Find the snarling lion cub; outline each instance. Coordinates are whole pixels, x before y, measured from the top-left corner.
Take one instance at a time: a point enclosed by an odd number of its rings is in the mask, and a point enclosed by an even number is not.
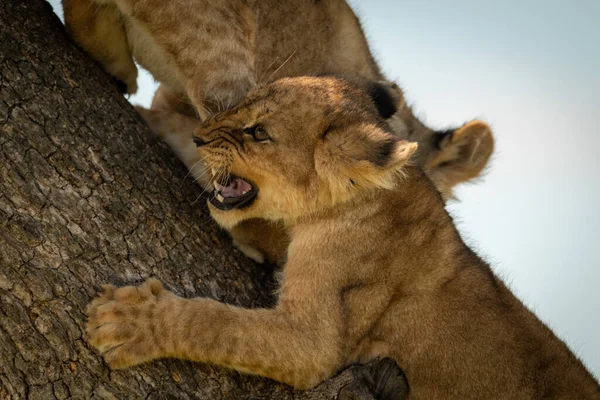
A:
[[[386,78],[373,58],[358,18],[345,0],[312,1],[300,0],[177,0],[163,1],[141,0],[63,0],[65,24],[73,39],[109,72],[121,82],[129,94],[136,91],[137,70],[133,59],[149,70],[161,84],[152,103],[153,112],[141,112],[149,124],[174,150],[203,188],[212,189],[208,175],[192,141],[190,132],[197,123],[196,112],[204,119],[213,113],[233,106],[245,96],[247,91],[259,82],[268,83],[280,77],[317,74],[347,74],[367,80],[385,82]],[[445,197],[450,197],[454,186],[480,175],[493,151],[493,137],[490,128],[481,121],[473,121],[461,128],[437,132],[424,125],[414,114],[398,85],[388,82],[374,87],[383,89],[370,94],[379,100],[393,98],[392,107],[381,107],[380,112],[400,138],[418,142],[419,150],[413,157],[424,169]],[[287,238],[280,225],[254,220],[244,222],[231,230],[235,245],[248,256],[259,262],[280,262],[287,246]],[[177,112],[173,118],[165,118],[165,113]],[[166,128],[166,119],[176,121]]]
[[[287,261],[282,271],[278,304],[274,309],[242,309],[206,298],[184,299],[169,292],[154,278],[139,287],[106,286],[103,294],[89,305],[87,329],[90,341],[113,368],[123,368],[166,356],[218,364],[279,380],[299,388],[310,388],[345,366],[386,356],[395,359],[407,374],[413,399],[533,399],[548,398],[599,399],[600,386],[564,343],[530,312],[462,241],[434,186],[418,167],[406,164],[417,145],[393,136],[367,96],[340,79],[308,78],[286,78],[252,92],[241,105],[215,119],[196,133],[195,141],[214,172],[215,193],[208,203],[212,216],[225,228],[251,218],[283,221],[291,233]]]
[[[76,42],[107,71],[126,86],[126,92],[136,92],[137,68],[133,59],[149,70],[161,84],[153,101],[152,109],[176,111],[192,117],[197,111],[204,118],[238,103],[256,83],[268,83],[280,77],[320,74],[339,74],[350,75],[373,81],[386,81],[370,50],[359,20],[346,0],[311,1],[301,0],[176,0],[164,1],[142,0],[62,0],[67,30]],[[382,108],[381,112],[399,137],[420,143],[415,159],[436,173],[430,175],[443,193],[450,196],[452,186],[480,175],[493,151],[492,131],[480,121],[480,128],[455,133],[451,130],[438,132],[428,128],[414,115],[400,87],[388,81],[383,95],[391,94],[395,101],[393,108]],[[188,167],[203,187],[209,186],[190,137],[167,132],[162,135]],[[195,121],[181,116],[179,131]],[[372,93],[376,97],[382,93]]]
[[[479,176],[491,157],[494,146],[493,134],[488,125],[481,121],[471,121],[458,128],[437,132],[432,131],[419,122],[401,97],[397,96],[400,89],[395,85],[385,82],[375,82],[352,75],[344,75],[343,80],[368,94],[379,115],[392,125],[394,133],[401,139],[397,125],[400,120],[416,135],[410,136],[418,141],[421,151],[417,154],[413,154],[412,161],[422,167],[444,198],[450,198],[456,185]],[[193,132],[203,125],[201,121],[170,110],[159,110],[137,107],[138,111],[155,134],[165,140],[184,162],[202,186],[212,188],[211,173],[202,155],[195,146],[189,146]],[[258,262],[268,261],[272,263],[280,263],[284,261],[289,239],[282,224],[278,222],[254,219],[243,221],[229,230],[236,246],[245,254]]]

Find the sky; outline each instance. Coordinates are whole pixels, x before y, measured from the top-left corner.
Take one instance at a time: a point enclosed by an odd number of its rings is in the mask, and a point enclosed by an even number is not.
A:
[[[561,1],[545,0],[486,2],[471,0],[437,1],[349,0],[362,21],[375,57],[388,78],[399,82],[420,118],[433,128],[453,127],[475,118],[482,119],[491,125],[496,138],[496,151],[487,174],[477,184],[465,185],[457,191],[459,200],[448,207],[467,243],[491,263],[492,267],[526,305],[554,330],[584,362],[596,377],[600,377],[600,159],[600,35],[600,2],[596,0]],[[129,99],[136,104],[149,105],[156,85],[146,72],[138,78],[139,92]],[[51,0],[53,6],[58,7],[59,0]]]

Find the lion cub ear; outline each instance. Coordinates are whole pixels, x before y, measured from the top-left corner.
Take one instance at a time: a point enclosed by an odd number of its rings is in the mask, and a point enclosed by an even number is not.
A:
[[[366,92],[374,104],[379,114],[382,118],[387,119],[394,115],[404,100],[403,94],[400,88],[395,83],[387,81],[379,81],[375,82],[369,82],[366,88]]]
[[[374,125],[364,124],[356,127],[346,128],[342,130],[330,129],[324,134],[315,152],[315,164],[317,172],[324,180],[328,182],[334,194],[339,195],[349,194],[357,188],[393,188],[395,181],[395,176],[410,158],[417,148],[418,144],[402,140]]]
[[[452,188],[459,183],[467,181],[480,175],[486,166],[493,152],[494,146],[494,140],[491,128],[482,121],[474,120],[457,129],[438,132],[434,138],[436,148],[425,165],[425,169],[445,198],[451,197]]]

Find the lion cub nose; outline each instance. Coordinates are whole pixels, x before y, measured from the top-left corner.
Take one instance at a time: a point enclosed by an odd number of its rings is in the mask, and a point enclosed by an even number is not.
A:
[[[193,142],[195,143],[197,147],[200,147],[208,143],[208,142],[201,138],[196,136],[193,137]]]

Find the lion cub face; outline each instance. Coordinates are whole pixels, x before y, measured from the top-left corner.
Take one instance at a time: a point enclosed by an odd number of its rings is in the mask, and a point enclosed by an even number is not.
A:
[[[282,79],[254,91],[237,107],[208,121],[195,135],[195,141],[204,160],[212,174],[215,191],[209,201],[211,213],[218,223],[227,228],[233,227],[244,219],[261,218],[276,220],[297,218],[349,200],[375,188],[391,188],[396,174],[417,148],[416,144],[400,140],[391,133],[367,95],[342,80],[325,77],[301,77]]]

